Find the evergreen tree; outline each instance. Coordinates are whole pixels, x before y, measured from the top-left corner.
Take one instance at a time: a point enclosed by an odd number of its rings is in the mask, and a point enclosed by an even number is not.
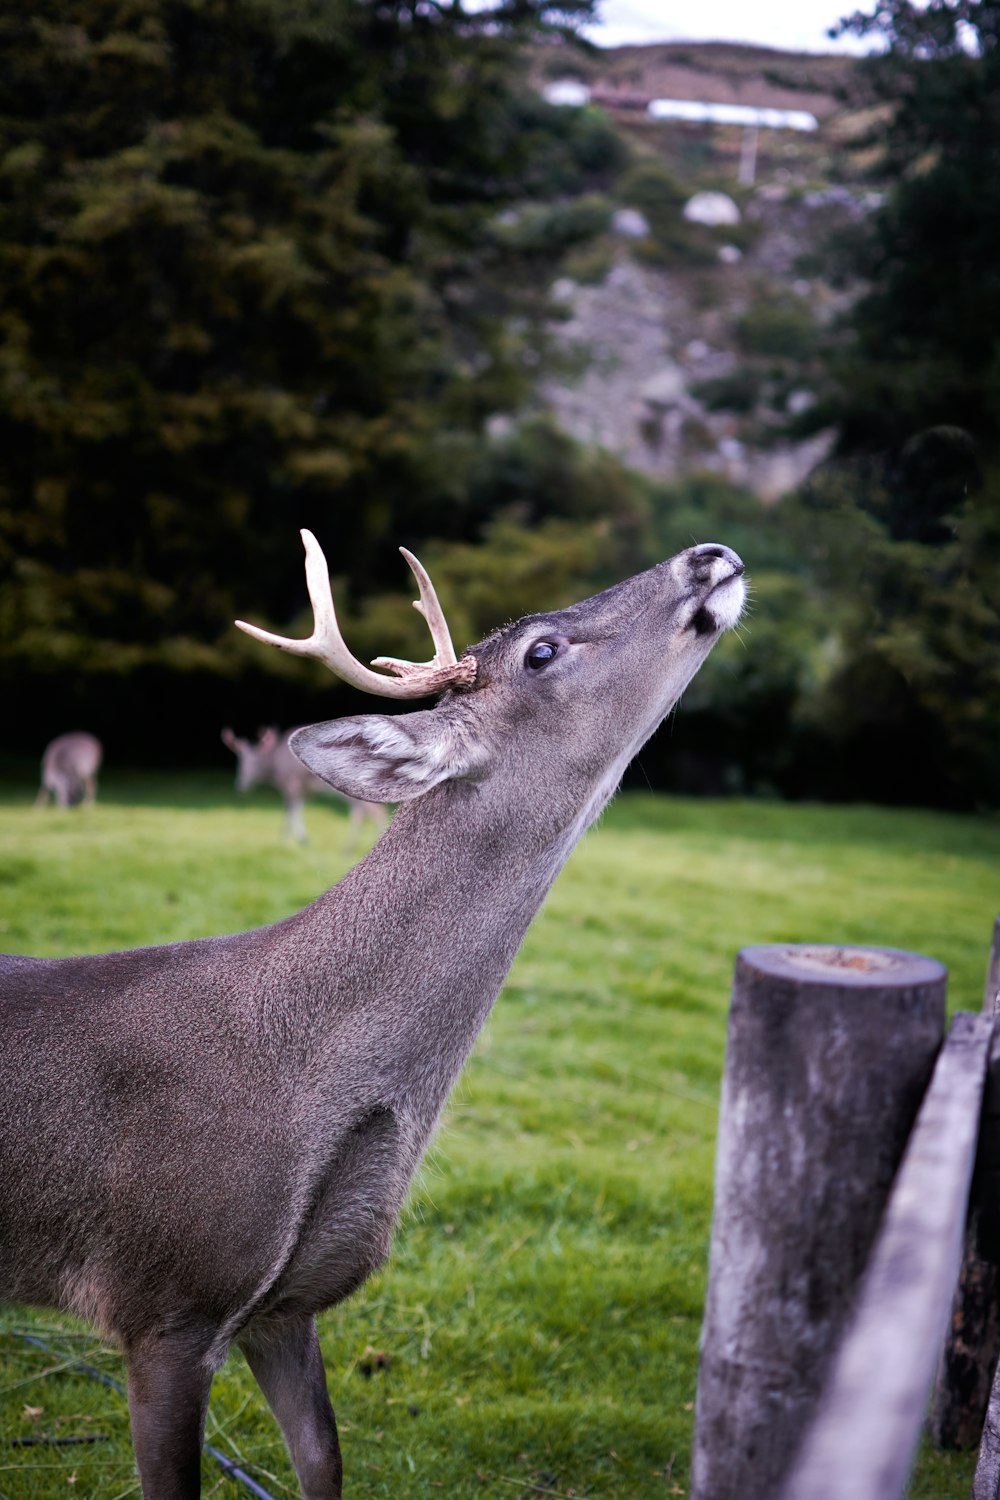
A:
[[[592,0],[503,0],[482,12],[420,0],[49,0],[31,6],[0,0],[0,570],[0,672],[8,691],[87,692],[111,705],[121,678],[145,672],[159,694],[176,673],[227,674],[302,671],[279,658],[250,657],[230,622],[250,607],[283,623],[303,602],[296,527],[314,528],[355,600],[399,574],[394,545],[429,535],[468,538],[483,520],[469,504],[467,478],[487,415],[519,406],[536,374],[552,248],[504,233],[504,214],[530,200],[580,192],[609,137],[582,118],[548,107],[526,86],[523,42],[586,17]]]
[[[880,39],[885,49],[863,63],[876,97],[886,106],[879,125],[879,175],[893,184],[882,210],[874,215],[857,266],[872,287],[849,318],[854,341],[840,370],[844,449],[898,449],[922,430],[947,423],[969,430],[981,449],[1000,450],[995,416],[1000,392],[1000,269],[996,249],[1000,226],[1000,0],[932,0],[923,8],[904,0],[886,0],[872,16],[856,15],[840,28]]]
[[[879,124],[880,176],[892,185],[855,250],[854,272],[871,287],[852,310],[830,369],[839,392],[840,464],[807,487],[798,535],[834,603],[839,623],[827,681],[802,711],[836,755],[842,794],[965,805],[1000,801],[995,749],[1000,726],[1000,627],[995,551],[1000,483],[1000,433],[995,420],[1000,387],[1000,43],[1000,0],[933,0],[920,8],[906,0],[885,0],[873,14],[850,17],[840,29],[880,38],[884,49],[863,64],[883,109]]]

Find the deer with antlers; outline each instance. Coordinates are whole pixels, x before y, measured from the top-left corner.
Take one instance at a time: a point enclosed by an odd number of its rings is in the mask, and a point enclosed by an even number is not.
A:
[[[315,538],[303,533],[316,630],[300,643],[243,624],[258,640],[319,658],[352,684],[395,699],[440,695],[435,707],[397,716],[362,714],[296,730],[292,748],[310,771],[351,797],[401,805],[389,828],[362,862],[308,908],[272,926],[241,934],[97,956],[50,960],[8,956],[0,968],[0,1297],[68,1309],[93,1321],[125,1351],[133,1438],[145,1500],[191,1500],[199,1494],[200,1452],[212,1376],[235,1346],[243,1352],[282,1428],[305,1500],[333,1500],[341,1495],[341,1457],[316,1334],[315,1314],[347,1298],[383,1261],[408,1185],[529,924],[573,846],[616,789],[627,762],[657,726],[744,604],[743,564],[723,545],[699,545],[579,604],[518,620],[457,657],[430,580],[411,558],[435,649],[427,664],[380,658],[368,668],[349,653],[337,625],[325,561]]]

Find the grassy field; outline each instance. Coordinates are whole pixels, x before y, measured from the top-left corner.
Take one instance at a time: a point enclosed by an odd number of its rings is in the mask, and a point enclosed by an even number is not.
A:
[[[351,1302],[323,1318],[323,1339],[352,1500],[398,1497],[612,1496],[627,1500],[686,1494],[711,1205],[714,1139],[732,961],[743,944],[803,940],[884,944],[931,953],[950,967],[952,1006],[978,1009],[991,925],[1000,899],[1000,822],[993,818],[739,802],[694,802],[635,795],[620,799],[577,851],[531,931],[412,1196],[389,1266]],[[338,878],[352,861],[345,816],[331,803],[310,806],[308,848],[282,843],[280,804],[264,794],[240,804],[223,777],[106,777],[100,806],[83,812],[34,811],[29,777],[0,782],[0,948],[46,955],[90,951],[241,929],[286,915]],[[0,1309],[0,1498],[42,1500],[74,1493],[110,1500],[136,1493],[123,1398],[67,1367],[78,1358],[120,1377],[120,1361],[88,1333],[55,1315]],[[296,1493],[277,1431],[241,1362],[232,1361],[214,1385],[208,1439],[281,1496]],[[973,1466],[969,1455],[922,1455],[913,1495],[965,1500]],[[206,1458],[204,1492],[225,1498],[243,1493]],[[53,1354],[24,1343],[22,1331],[45,1338]],[[64,1447],[37,1439],[90,1438]]]

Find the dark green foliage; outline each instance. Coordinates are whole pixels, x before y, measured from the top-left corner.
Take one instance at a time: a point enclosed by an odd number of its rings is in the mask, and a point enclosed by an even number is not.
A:
[[[554,198],[578,192],[582,173],[596,186],[607,189],[628,164],[629,153],[622,137],[601,110],[590,108],[555,109],[535,93],[526,90],[517,94],[510,107],[509,126],[517,135],[517,147],[527,182],[536,195]]]
[[[701,392],[711,405],[745,410],[826,356],[834,390],[799,423],[840,422],[844,468],[774,509],[712,480],[658,489],[526,414],[546,355],[547,288],[558,266],[602,266],[609,201],[641,208],[653,230],[641,252],[670,265],[716,254],[717,235],[682,220],[686,188],[657,160],[630,157],[599,111],[553,109],[527,87],[521,42],[590,8],[522,0],[485,12],[354,0],[53,0],[31,7],[0,0],[0,689],[11,704],[6,745],[36,752],[51,734],[79,724],[104,736],[110,759],[204,760],[222,723],[301,722],[355,706],[320,667],[254,646],[231,627],[237,614],[305,634],[308,617],[296,528],[311,526],[329,553],[347,634],[359,655],[427,653],[397,543],[416,545],[435,571],[460,645],[523,611],[576,599],[698,540],[724,540],[743,552],[756,590],[747,639],[725,641],[693,685],[676,720],[644,753],[640,777],[674,786],[968,803],[996,801],[1000,687],[996,673],[1000,470],[995,423],[1000,317],[996,0],[911,11],[898,0],[879,9],[894,48],[871,67],[897,115],[883,135],[896,187],[862,243],[837,250],[845,284],[867,275],[874,289],[831,345],[795,298],[760,301],[740,323],[746,370]],[[954,45],[956,18],[976,29],[978,53]]]
[[[688,542],[720,539],[735,547],[747,561],[751,592],[745,624],[719,644],[684,696],[680,712],[644,753],[631,781],[711,793],[729,791],[960,807],[995,806],[1000,802],[1000,606],[1000,472],[989,468],[956,503],[953,467],[968,455],[964,444],[944,429],[913,445],[900,472],[830,465],[799,493],[768,506],[712,477],[654,491],[654,550],[665,556]]]
[[[354,600],[401,577],[394,545],[427,536],[472,537],[483,519],[469,506],[467,478],[487,415],[521,405],[542,355],[546,283],[560,251],[602,224],[603,205],[572,197],[615,166],[617,149],[599,120],[548,107],[523,82],[520,43],[534,31],[588,14],[590,0],[523,0],[478,13],[358,0],[305,0],[291,7],[264,0],[64,0],[31,7],[0,0],[0,564],[6,582],[0,614],[0,681],[43,715],[26,728],[29,745],[87,708],[91,723],[120,716],[122,678],[130,680],[130,708],[208,701],[220,676],[259,698],[270,678],[280,705],[283,684],[313,681],[309,668],[246,647],[230,622],[251,608],[282,624],[300,609],[304,593],[296,527],[315,529]],[[563,202],[525,243],[498,230],[511,207],[522,217],[556,192]]]
[[[690,194],[685,185],[658,158],[648,157],[638,161],[625,172],[616,187],[622,202],[641,211],[648,217],[655,232],[659,228],[667,228],[679,213]]]
[[[704,404],[709,411],[727,410],[742,414],[750,413],[759,401],[761,380],[758,372],[746,363],[741,363],[730,373],[699,382],[693,389],[694,396]]]
[[[772,295],[759,297],[751,307],[737,322],[736,333],[740,347],[746,355],[805,363],[816,348],[816,329],[812,313],[803,299],[788,295]]]
[[[438,541],[426,548],[426,559],[443,599],[447,599],[449,620],[457,640],[475,641],[505,621],[541,608],[560,608],[657,561],[647,486],[610,455],[586,450],[544,419],[526,422],[478,451],[468,475],[468,505],[477,522],[476,541]],[[351,622],[351,637],[362,656],[376,654],[385,640],[403,641],[423,656],[422,626],[402,594],[371,595],[358,619]]]
[[[685,694],[680,709],[644,753],[631,781],[639,786],[644,776],[657,785],[715,794],[738,791],[768,794],[822,795],[833,790],[822,766],[814,763],[816,732],[802,716],[825,677],[825,658],[836,629],[837,613],[813,582],[796,533],[789,525],[784,506],[763,506],[755,497],[712,476],[701,476],[654,492],[656,549],[661,557],[693,542],[718,540],[734,547],[745,560],[750,578],[750,599],[745,624],[718,645]]]
[[[653,552],[662,557],[693,541],[724,540],[744,556],[750,577],[750,603],[744,625],[720,643],[687,691],[678,714],[642,755],[631,782],[713,793],[731,791],[958,807],[997,806],[1000,798],[1000,484],[996,466],[974,475],[963,436],[943,428],[912,442],[895,468],[834,465],[822,470],[802,492],[768,506],[712,477],[653,491]],[[957,495],[956,472],[964,473],[965,493]]]
[[[635,243],[636,254],[655,264],[668,265],[701,264],[715,259],[715,244],[710,234],[699,226],[688,223],[683,216],[683,207],[691,192],[659,159],[649,158],[640,160],[623,174],[616,186],[616,194],[621,203],[642,212],[650,225],[650,236]]]
[[[834,750],[837,770],[831,789],[889,801],[995,805],[1000,798],[1000,778],[996,754],[1000,722],[1000,475],[992,470],[951,513],[900,507],[899,494],[871,479],[865,489],[843,473],[818,477],[786,516],[800,542],[803,560],[841,601],[837,644],[826,679],[804,713]]]
[[[866,63],[870,85],[890,107],[889,119],[880,123],[878,139],[885,152],[879,171],[894,184],[882,211],[875,215],[855,261],[873,285],[851,319],[855,342],[844,355],[841,369],[845,445],[870,449],[903,444],[920,429],[945,423],[966,427],[981,442],[996,448],[997,371],[1000,366],[1000,270],[996,250],[1000,221],[1000,0],[936,0],[920,10],[903,0],[888,0],[872,18],[854,17],[846,26],[864,34],[879,33],[889,50]]]
[[[834,394],[826,409],[841,428],[839,463],[785,511],[828,598],[841,601],[826,681],[802,712],[835,755],[831,789],[885,799],[995,805],[1000,793],[995,750],[1000,732],[1000,618],[997,568],[1000,444],[996,422],[1000,331],[1000,0],[933,0],[925,7],[889,0],[872,16],[847,20],[843,28],[881,36],[887,50],[865,62],[870,85],[887,107],[878,124],[879,174],[891,189],[860,234],[836,247],[837,267],[847,282],[862,279],[870,285],[826,350]]]
[[[569,201],[550,204],[534,204],[504,216],[497,222],[493,232],[498,242],[523,253],[551,255],[553,249],[561,250],[590,240],[608,227],[611,211],[609,201],[600,194],[588,194]]]

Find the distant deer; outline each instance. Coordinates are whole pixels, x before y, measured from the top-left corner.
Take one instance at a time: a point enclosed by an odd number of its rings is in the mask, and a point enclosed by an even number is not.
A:
[[[80,804],[89,805],[94,803],[96,797],[97,775],[101,765],[103,753],[101,743],[91,734],[84,732],[70,732],[57,737],[46,748],[42,757],[41,780],[36,806],[46,806],[51,796],[59,807],[67,808]]]
[[[145,1500],[191,1500],[199,1494],[199,1460],[211,1380],[234,1344],[242,1350],[282,1428],[305,1500],[341,1497],[341,1458],[314,1318],[355,1291],[387,1256],[395,1219],[451,1089],[494,1002],[527,928],[574,844],[614,793],[626,765],[673,705],[723,631],[737,623],[744,603],[743,563],[723,545],[703,544],[574,606],[510,623],[457,659],[430,580],[410,554],[436,653],[426,664],[378,658],[373,672],[351,657],[337,627],[325,560],[313,536],[303,532],[316,629],[307,641],[292,641],[243,625],[256,638],[322,660],[353,685],[397,699],[442,694],[435,707],[401,716],[358,715],[297,730],[292,747],[309,769],[350,797],[402,804],[368,857],[310,907],[274,925],[245,933],[117,953],[55,960],[10,956],[0,961],[0,1298],[57,1306],[92,1320],[125,1351],[134,1446]]]
[[[307,769],[289,747],[290,732],[283,735],[274,726],[260,730],[256,743],[235,735],[231,728],[221,730],[222,741],[238,757],[236,788],[242,793],[257,785],[270,785],[277,789],[285,803],[287,832],[291,838],[304,843],[307,838],[303,810],[306,795],[318,792],[342,796]],[[349,808],[350,828],[358,835],[366,817],[375,823],[380,832],[387,826],[388,819],[384,805],[344,796]]]

